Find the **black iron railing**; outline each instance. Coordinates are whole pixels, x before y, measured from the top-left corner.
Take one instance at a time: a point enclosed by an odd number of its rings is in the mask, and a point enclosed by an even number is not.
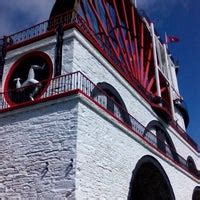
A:
[[[200,149],[197,148],[199,148],[197,143],[192,139],[188,133],[186,133],[186,131],[179,125],[174,121],[172,121],[171,124],[172,126],[181,136],[183,138],[196,150],[199,152],[200,152]]]
[[[67,12],[61,15],[59,15],[51,19],[38,24],[26,29],[11,35],[6,37],[7,39],[7,46],[10,46],[18,44],[37,37],[52,31],[56,30],[57,26],[61,24],[69,24],[74,22],[76,18],[77,13],[74,11],[69,11],[71,12]]]
[[[141,138],[145,142],[152,147],[157,150],[171,160],[184,169],[188,171],[187,161],[181,156],[172,148],[167,144],[163,141],[158,138],[157,135],[148,130],[137,120],[125,110],[125,108],[120,105],[107,95],[102,89],[97,86],[84,75],[80,72],[76,72],[74,73],[68,74],[57,77],[50,80],[46,80],[39,83],[40,86],[48,84],[47,88],[42,94],[39,90],[37,95],[35,95],[34,100],[29,99],[30,87],[33,88],[39,86],[36,84],[26,87],[8,91],[0,94],[0,101],[1,111],[5,111],[12,108],[15,109],[21,105],[26,106],[36,103],[44,101],[51,97],[58,97],[66,95],[70,92],[74,91],[78,91],[84,95],[106,112],[113,116],[117,120],[128,129]],[[113,106],[114,104],[114,109],[110,109],[107,102],[111,102]],[[198,174],[192,174],[198,178]],[[12,94],[14,94],[14,100],[12,95]]]

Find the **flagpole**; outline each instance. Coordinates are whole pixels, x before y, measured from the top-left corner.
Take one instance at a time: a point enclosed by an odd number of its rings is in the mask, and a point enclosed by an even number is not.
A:
[[[165,33],[165,41],[166,47],[168,50],[168,37],[166,31]]]

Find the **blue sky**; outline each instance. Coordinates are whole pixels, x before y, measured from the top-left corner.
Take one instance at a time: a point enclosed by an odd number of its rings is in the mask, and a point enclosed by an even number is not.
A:
[[[200,113],[200,71],[200,14],[200,1],[196,0],[137,0],[138,5],[138,9],[144,9],[150,17],[155,24],[156,28],[160,35],[164,38],[165,31],[168,35],[177,36],[181,39],[179,43],[173,43],[169,45],[169,48],[172,53],[173,57],[179,61],[180,68],[178,75],[179,86],[182,97],[183,96],[188,108],[190,117],[190,123],[188,128],[188,132],[200,145],[200,123],[199,119]]]
[[[200,144],[200,124],[199,120],[200,110],[200,92],[199,88],[200,82],[200,22],[200,14],[199,12],[200,8],[200,0],[137,0],[138,9],[144,10],[155,24],[156,28],[160,35],[164,38],[164,34],[166,31],[168,35],[177,36],[180,38],[180,43],[169,44],[169,48],[172,53],[173,57],[179,61],[180,66],[179,75],[178,73],[179,86],[181,93],[187,103],[190,116],[190,123],[188,131],[193,138]],[[0,2],[0,37],[4,35],[8,35],[26,28],[45,20],[47,20],[55,0],[2,0]]]

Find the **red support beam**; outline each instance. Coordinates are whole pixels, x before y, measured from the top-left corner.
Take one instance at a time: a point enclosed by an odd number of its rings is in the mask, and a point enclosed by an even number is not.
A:
[[[126,10],[124,0],[120,1],[122,2],[122,8],[125,21],[125,24],[128,30],[127,31],[129,44],[132,56],[134,53],[132,45],[132,41],[130,33],[128,19]]]
[[[112,16],[111,18],[110,13],[106,5],[105,0],[102,0],[104,9],[105,9],[105,11],[107,18],[108,19],[111,26],[114,31],[113,30],[115,37],[115,38],[117,42],[119,48],[122,56],[123,58],[124,64],[125,62],[126,67],[128,67],[128,63],[126,57],[124,53],[124,50],[123,50],[120,42],[119,39],[118,33],[116,27],[115,28],[112,20]],[[127,75],[131,74],[126,70],[128,69],[124,69],[122,70],[126,71]]]
[[[161,93],[165,92],[167,88],[166,87],[162,87],[164,88],[161,88]],[[156,96],[157,94],[157,92],[156,92],[152,95]],[[162,96],[163,96],[163,95],[162,94]]]
[[[142,21],[140,29],[140,38],[141,36],[140,41],[140,46],[141,44],[140,51],[140,79],[141,83],[143,83],[144,75],[144,24]]]
[[[87,23],[91,28],[92,26],[92,24],[90,18],[88,16],[87,11],[86,13],[85,8],[83,3],[81,0],[81,8],[84,15],[84,17]]]
[[[129,28],[128,18],[125,6],[124,0],[120,1],[122,2],[122,9],[125,21],[125,24],[128,30],[127,31],[128,40],[127,42],[129,45],[130,51],[130,55],[131,53],[130,59],[132,59],[131,62],[132,62],[131,67],[133,77],[135,77],[136,71],[135,72],[136,62],[134,54],[135,55],[134,49],[133,51],[132,40]]]
[[[139,81],[139,73],[140,75],[139,70],[139,66],[140,68],[139,63],[139,58],[138,47],[137,34],[136,25],[135,10],[134,6],[131,6],[131,15],[132,19],[133,31],[132,29],[134,36],[134,44],[135,48],[136,60],[136,77]]]
[[[129,66],[128,66],[131,72],[131,67],[132,63],[130,57],[129,51],[127,45],[124,33],[122,29],[122,25],[121,20],[122,20],[119,15],[118,9],[116,3],[116,1],[114,0],[112,0],[114,7],[116,13],[117,21],[120,27],[119,28],[121,35],[121,37],[123,41],[125,49],[124,49],[126,53],[129,64]]]
[[[147,86],[147,82],[150,68],[150,67],[152,55],[152,45],[150,45],[148,52],[148,54],[147,63],[145,69],[145,73],[143,81],[143,85],[146,89]]]
[[[100,26],[107,37],[111,46],[112,50],[115,52],[116,56],[118,55],[114,45],[113,44],[111,38],[109,36],[107,31],[102,23],[102,22],[97,12],[96,11],[96,10],[92,2],[92,0],[88,0],[90,6],[92,10],[93,11],[96,18]],[[119,56],[118,59],[120,59]]]
[[[147,87],[147,91],[150,92],[151,92],[151,89],[155,81],[155,77],[152,77],[150,81],[149,82],[148,86]]]
[[[161,88],[161,93],[165,92],[167,89],[168,88],[165,87]]]

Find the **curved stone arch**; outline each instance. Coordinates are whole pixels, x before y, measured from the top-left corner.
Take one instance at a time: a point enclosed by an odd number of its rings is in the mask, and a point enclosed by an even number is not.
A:
[[[101,82],[97,84],[97,85],[92,91],[91,96],[94,98],[98,98],[96,100],[102,104],[110,111],[114,114],[115,114],[117,108],[118,110],[118,117],[122,119],[127,125],[131,125],[130,119],[128,114],[126,106],[122,98],[119,93],[113,86],[108,83],[104,82]],[[107,97],[103,101],[103,97],[101,97],[101,100],[97,97],[102,96]],[[108,96],[110,98],[107,98]]]
[[[175,200],[175,196],[169,179],[165,171],[161,165],[154,157],[147,155],[146,155],[139,160],[133,172],[129,190],[128,199],[129,200],[135,199],[140,200],[167,200],[165,199]]]
[[[145,130],[144,135],[145,137],[148,133],[148,131],[154,130],[156,131],[155,135],[156,134],[157,141],[156,142],[157,146],[159,149],[160,150],[166,154],[166,153],[173,157],[173,159],[179,162],[178,156],[177,155],[175,146],[169,134],[165,128],[159,121],[153,120],[147,125]],[[170,148],[167,148],[168,147]]]
[[[196,186],[193,191],[193,193],[192,200],[199,200],[200,198],[200,187],[198,186]]]
[[[187,161],[187,166],[189,171],[194,174],[197,175],[197,171],[198,173],[196,165],[192,157],[190,156],[188,156]]]

